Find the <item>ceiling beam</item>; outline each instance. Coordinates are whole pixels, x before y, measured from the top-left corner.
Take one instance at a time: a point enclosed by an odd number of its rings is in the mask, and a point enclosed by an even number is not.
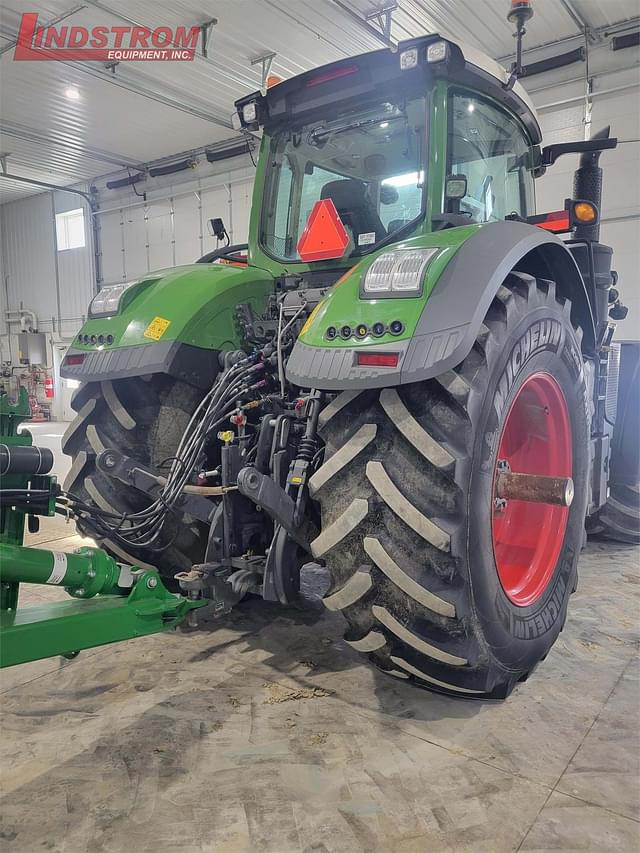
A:
[[[598,37],[592,25],[574,5],[573,0],[560,0],[561,5],[579,29],[583,31],[591,41],[597,41]]]
[[[41,25],[45,29],[49,27],[54,26],[64,20],[72,16],[87,7],[83,4],[82,5],[78,5]],[[10,40],[8,44],[4,45],[0,50],[0,56],[12,49],[17,45],[17,37]]]
[[[232,128],[230,118],[224,118],[219,114],[206,111],[196,105],[183,101],[179,101],[161,92],[149,88],[125,76],[121,72],[114,74],[107,70],[99,70],[88,64],[58,60],[65,64],[93,77],[147,98],[168,107],[178,110],[216,125],[228,129]]]
[[[347,2],[343,2],[343,0],[331,0],[337,6],[347,15],[356,22],[373,37],[387,47],[395,48],[397,45],[395,41],[373,26],[350,7]]]
[[[71,151],[87,158],[123,168],[131,167],[138,168],[140,162],[125,156],[84,145],[59,133],[51,134],[29,127],[9,122],[0,122],[0,134],[6,136],[37,144],[44,144],[48,146],[61,149],[67,152]]]
[[[244,80],[236,73],[226,71],[220,65],[201,53],[196,52],[192,61],[207,64],[215,69],[216,77],[229,81],[236,87],[239,85],[246,85],[249,90],[253,90],[255,85],[253,79],[248,78]],[[125,14],[121,11],[113,8],[99,0],[85,0],[86,5],[99,10],[132,26],[153,29],[148,27],[139,21]],[[203,23],[195,23],[194,26],[202,26],[210,24],[214,21],[218,24],[218,20],[211,18]],[[171,45],[178,46],[173,41]]]
[[[30,185],[54,191],[61,191],[76,194],[82,196],[88,203],[93,211],[95,207],[95,199],[88,193],[74,188],[63,186],[15,175],[7,172],[3,169],[0,173],[0,181],[3,179],[12,182],[24,183]]]

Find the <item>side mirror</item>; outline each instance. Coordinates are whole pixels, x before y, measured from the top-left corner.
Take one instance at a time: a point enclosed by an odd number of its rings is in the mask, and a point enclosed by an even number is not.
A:
[[[547,146],[542,149],[542,164],[545,166],[553,165],[560,156],[573,153],[587,154],[592,153],[598,153],[604,150],[615,149],[618,144],[618,138],[594,138],[588,141],[580,141],[565,143],[558,143]]]
[[[219,241],[225,239],[229,244],[229,237],[223,222],[222,218],[213,218],[208,220],[208,230],[210,235],[215,237]]]

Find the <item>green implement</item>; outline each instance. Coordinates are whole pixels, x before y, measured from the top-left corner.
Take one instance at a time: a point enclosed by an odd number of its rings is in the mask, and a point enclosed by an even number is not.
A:
[[[156,571],[119,564],[102,549],[83,547],[71,554],[22,546],[25,516],[32,518],[37,514],[54,515],[57,490],[55,477],[21,474],[18,458],[8,455],[2,479],[0,541],[0,668],[57,655],[74,656],[83,649],[169,630],[181,623],[192,609],[205,605],[205,598],[197,601],[169,592]],[[0,440],[5,445],[30,447],[32,438],[27,431],[17,434],[18,424],[29,417],[28,398],[22,388],[18,400],[13,405],[5,394],[0,399]],[[62,586],[75,600],[50,602],[31,607],[17,607],[20,583],[55,585]],[[34,497],[35,492],[45,495],[46,500],[35,510]]]

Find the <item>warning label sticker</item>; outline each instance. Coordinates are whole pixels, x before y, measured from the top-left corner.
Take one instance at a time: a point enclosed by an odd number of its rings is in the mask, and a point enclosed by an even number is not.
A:
[[[53,565],[51,573],[46,582],[48,584],[59,584],[62,582],[67,570],[67,558],[65,553],[53,551],[52,553],[53,557]]]
[[[170,325],[171,321],[156,315],[149,324],[143,333],[144,337],[154,340],[160,340]]]

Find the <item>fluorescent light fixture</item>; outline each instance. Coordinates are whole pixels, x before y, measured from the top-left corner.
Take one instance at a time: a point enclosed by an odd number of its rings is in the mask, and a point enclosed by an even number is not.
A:
[[[65,95],[68,99],[73,100],[80,100],[80,93],[77,87],[73,86],[70,86],[65,89]]]
[[[413,184],[417,185],[424,183],[424,171],[419,172],[405,173],[405,174],[384,179],[381,183],[384,185],[390,186],[398,188],[409,186]]]
[[[385,129],[389,127],[389,122],[387,121],[380,123],[379,127],[382,129]]]

